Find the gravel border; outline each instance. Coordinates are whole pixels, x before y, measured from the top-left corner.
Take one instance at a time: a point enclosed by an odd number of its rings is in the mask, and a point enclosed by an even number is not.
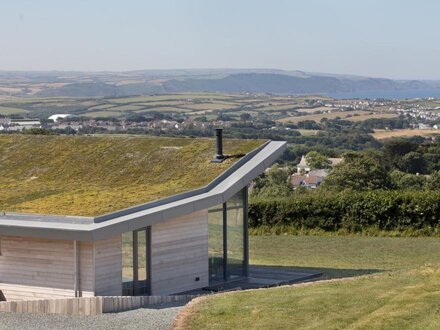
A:
[[[18,329],[23,330],[30,329],[34,330],[77,329],[103,329],[107,330],[120,329],[171,329],[172,322],[180,310],[183,308],[184,304],[174,304],[158,305],[153,308],[146,308],[130,311],[118,313],[93,316],[71,316],[47,314],[27,314],[5,313],[0,313],[0,330],[7,330]]]

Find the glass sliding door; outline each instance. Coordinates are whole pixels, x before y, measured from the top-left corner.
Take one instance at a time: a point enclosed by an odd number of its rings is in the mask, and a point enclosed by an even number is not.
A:
[[[244,276],[244,214],[243,191],[241,191],[226,202],[227,215],[227,224],[226,228],[227,234],[227,273],[228,279],[232,279]]]
[[[231,280],[247,276],[248,252],[248,248],[247,237],[248,233],[247,228],[247,187],[229,199],[226,203],[213,207],[208,210],[208,234],[209,276],[211,284],[220,281],[224,281]]]
[[[208,247],[209,269],[209,276],[210,282],[220,281],[224,281],[224,239],[223,226],[224,218],[223,214],[224,208],[222,204],[209,208],[208,213]]]
[[[122,237],[123,257],[122,263],[123,291],[123,295],[142,295],[149,294],[149,286],[150,256],[151,231],[150,226],[136,231],[123,233]]]
[[[149,283],[148,279],[149,261],[148,240],[149,232],[149,228],[135,232],[137,233],[137,256],[138,260],[137,265],[137,279],[135,291],[135,295],[141,295],[148,294]]]

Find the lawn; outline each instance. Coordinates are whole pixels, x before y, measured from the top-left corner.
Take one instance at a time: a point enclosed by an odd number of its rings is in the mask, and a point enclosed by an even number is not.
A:
[[[191,307],[187,325],[193,329],[348,329],[436,329],[440,327],[440,240],[433,238],[350,237],[288,236],[252,236],[250,240],[250,255],[252,264],[291,266],[319,269],[324,272],[324,279],[332,280],[303,285],[283,287],[214,295]],[[343,277],[348,279],[333,280]]]

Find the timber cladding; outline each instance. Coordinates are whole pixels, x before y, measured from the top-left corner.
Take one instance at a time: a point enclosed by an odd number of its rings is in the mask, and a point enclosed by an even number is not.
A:
[[[67,240],[54,240],[9,236],[1,236],[0,272],[0,289],[7,301],[16,300],[26,300],[52,298],[75,297],[75,279],[73,241]],[[121,267],[122,244],[120,235],[105,240],[93,242],[78,242],[78,295],[84,297],[99,295],[120,295],[122,282]]]
[[[9,236],[2,236],[1,243],[0,270],[0,289],[7,300],[23,300],[60,297],[74,297],[74,272],[73,241],[61,240],[54,240]],[[93,243],[81,242],[78,247],[79,259],[79,272],[81,292],[83,296],[93,296]]]
[[[206,209],[188,215],[175,218],[152,226],[151,231],[152,242],[151,243],[151,295],[168,295],[205,287],[209,285],[208,254],[208,213]]]
[[[75,288],[78,297],[107,296],[118,296],[122,294],[122,235],[117,235],[110,238],[93,242],[76,241],[78,263],[75,263],[74,242],[70,240],[56,240],[10,236],[1,236],[0,275],[0,290],[7,301],[59,298],[75,298]],[[151,226],[151,295],[168,295],[205,287],[209,285],[208,260],[208,214],[207,209],[173,219]],[[77,276],[75,276],[75,264],[77,264]]]
[[[72,298],[46,299],[26,301],[20,301],[0,302],[0,312],[21,313],[48,314],[75,315],[99,315],[105,313],[116,313],[141,308],[153,307],[159,304],[172,303],[185,304],[197,296],[183,295],[176,296],[146,296],[124,297],[92,297]]]
[[[115,296],[122,295],[122,235],[118,235],[108,239],[96,241],[94,244],[94,270],[95,288],[94,286],[95,295],[100,296]]]

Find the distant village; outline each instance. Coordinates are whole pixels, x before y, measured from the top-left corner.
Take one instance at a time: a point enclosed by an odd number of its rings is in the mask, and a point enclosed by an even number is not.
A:
[[[304,105],[315,111],[307,113],[303,112],[299,109],[289,109],[272,113],[263,111],[254,117],[244,113],[247,117],[242,118],[232,117],[219,111],[217,119],[208,120],[202,116],[198,118],[187,116],[180,114],[175,115],[170,113],[159,118],[146,116],[130,117],[89,118],[66,113],[52,115],[46,119],[7,117],[0,118],[0,132],[11,132],[34,128],[41,128],[59,131],[95,131],[122,132],[132,130],[177,131],[185,129],[204,130],[214,127],[229,127],[235,124],[247,124],[251,125],[261,121],[260,129],[271,129],[292,130],[290,126],[278,121],[283,116],[290,116],[301,117],[312,113],[316,114],[347,113],[357,110],[376,112],[380,109],[386,113],[395,114],[411,120],[411,127],[421,129],[440,129],[440,106],[428,106],[423,103],[417,102],[382,100],[333,100],[309,99]],[[429,101],[429,99],[422,100]]]
[[[184,128],[189,128],[208,129],[214,126],[223,127],[227,127],[231,124],[226,121],[218,121],[204,122],[188,119],[181,121],[164,119],[158,120],[131,120],[123,118],[115,119],[89,119],[79,118],[73,115],[67,114],[56,114],[49,117],[47,121],[43,121],[39,119],[26,119],[0,118],[0,131],[9,132],[20,131],[33,128],[41,128],[55,130],[72,130],[77,131],[87,129],[103,130],[111,132],[126,131],[130,129],[151,130],[180,130]]]

